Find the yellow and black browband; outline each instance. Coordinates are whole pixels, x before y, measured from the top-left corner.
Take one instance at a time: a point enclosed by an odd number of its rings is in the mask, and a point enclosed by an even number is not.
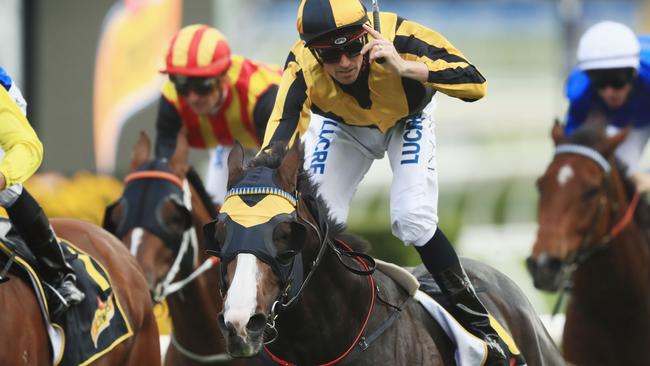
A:
[[[251,195],[273,195],[281,197],[285,199],[291,203],[295,208],[297,201],[295,196],[281,189],[274,187],[237,187],[231,189],[227,191],[225,198],[226,201],[229,198],[234,196]]]

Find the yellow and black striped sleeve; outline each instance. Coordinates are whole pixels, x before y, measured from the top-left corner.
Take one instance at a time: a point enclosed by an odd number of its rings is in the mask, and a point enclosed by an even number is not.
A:
[[[398,17],[396,25],[396,33],[393,42],[397,51],[405,60],[418,61],[425,63],[429,71],[427,83],[435,89],[453,97],[468,101],[474,101],[480,99],[486,94],[487,86],[486,80],[476,67],[468,62],[464,55],[440,34],[417,23]]]
[[[302,135],[307,127],[309,114],[304,112],[309,109],[304,107],[308,103],[307,96],[307,88],[302,70],[295,57],[292,51],[287,59],[276,97],[275,102],[268,124],[267,123],[262,149],[268,148],[270,144],[279,141],[290,142],[297,131]]]
[[[20,109],[9,95],[4,88],[0,86],[0,146],[5,153],[4,157],[0,163],[0,172],[4,175],[6,183],[5,187],[0,187],[0,190],[18,183],[22,183],[34,174],[42,162],[43,154],[43,146],[37,135]]]

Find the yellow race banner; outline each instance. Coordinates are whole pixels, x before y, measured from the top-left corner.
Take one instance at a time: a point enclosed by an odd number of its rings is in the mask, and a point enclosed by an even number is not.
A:
[[[93,109],[94,143],[96,168],[101,173],[112,174],[115,167],[116,151],[122,127],[132,115],[158,99],[164,78],[159,72],[170,40],[181,26],[182,0],[122,0],[115,4],[104,19],[96,58],[94,82]]]

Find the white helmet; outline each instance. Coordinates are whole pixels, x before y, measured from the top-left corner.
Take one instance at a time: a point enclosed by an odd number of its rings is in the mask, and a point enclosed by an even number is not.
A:
[[[640,44],[634,32],[628,27],[620,23],[609,21],[604,21],[594,25],[587,30],[581,38],[579,44],[577,54],[578,67],[582,70],[606,69],[621,68],[631,68],[638,69],[640,60]]]

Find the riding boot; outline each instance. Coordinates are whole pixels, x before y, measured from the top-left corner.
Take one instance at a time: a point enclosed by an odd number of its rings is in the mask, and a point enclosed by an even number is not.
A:
[[[70,307],[81,302],[85,298],[85,294],[76,286],[76,278],[72,266],[66,261],[61,245],[57,239],[42,208],[24,188],[21,194],[14,204],[7,208],[8,214],[14,228],[21,236],[37,258],[38,270],[44,281],[54,296],[50,296],[52,316],[59,315]]]
[[[460,261],[453,247],[442,231],[438,228],[435,234],[424,246],[416,247],[422,259],[425,266],[433,276],[448,300],[448,304],[443,304],[448,312],[465,328],[471,333],[484,341],[487,346],[487,355],[484,366],[498,366],[525,365],[525,361],[521,355],[512,355],[505,343],[490,324],[488,312],[477,296],[469,280],[461,266]]]

